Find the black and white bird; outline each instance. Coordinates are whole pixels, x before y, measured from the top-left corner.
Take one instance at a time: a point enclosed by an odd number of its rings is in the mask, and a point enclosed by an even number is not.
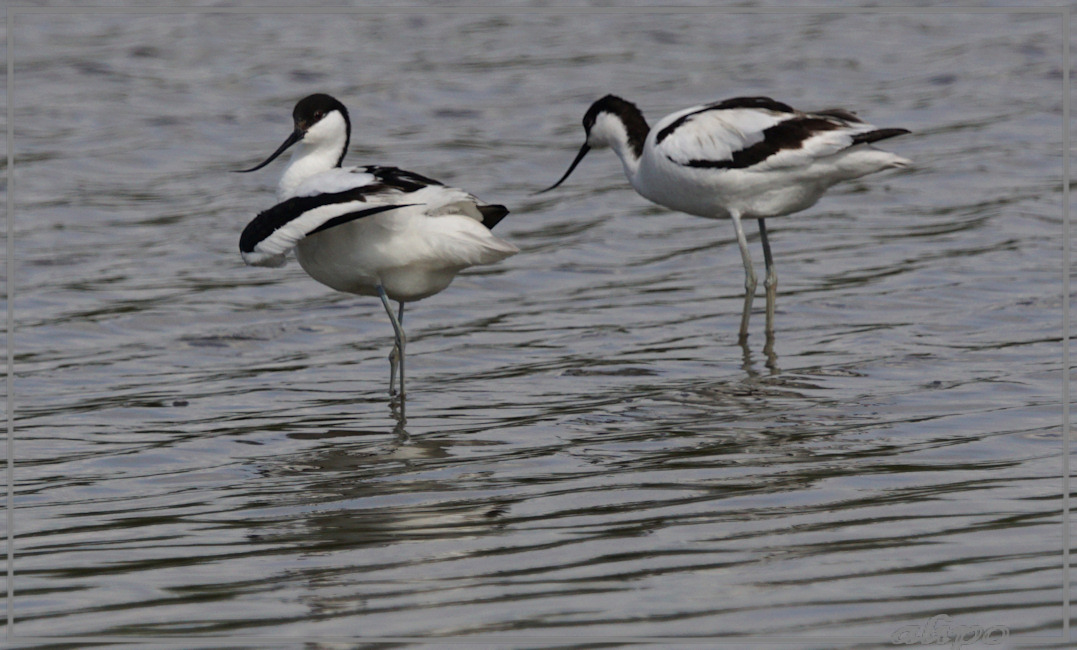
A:
[[[639,194],[657,204],[693,215],[716,219],[732,219],[744,266],[746,293],[740,328],[740,342],[746,342],[750,309],[757,283],[741,219],[757,218],[766,266],[766,330],[768,341],[772,340],[777,278],[763,219],[795,213],[814,204],[831,185],[890,168],[910,166],[912,161],[871,147],[871,143],[910,132],[902,128],[875,128],[844,108],[803,112],[767,97],[740,97],[689,108],[667,115],[652,130],[636,105],[612,94],[593,103],[583,118],[586,140],[564,176],[542,193],[561,185],[591,148],[611,147],[621,161],[627,178]]]
[[[379,297],[394,327],[395,343],[390,359],[390,394],[396,394],[397,375],[401,400],[404,395],[404,355],[406,338],[402,323],[405,303],[432,296],[446,288],[460,271],[471,266],[496,263],[518,252],[515,246],[493,235],[490,230],[509,212],[504,206],[483,203],[471,194],[418,174],[387,166],[341,167],[350,140],[351,125],[347,108],[328,94],[313,94],[299,101],[293,110],[294,131],[268,159],[243,173],[262,169],[292,145],[298,145],[278,185],[278,204],[258,214],[245,228],[240,238],[240,255],[249,266],[282,266],[289,250],[295,249],[298,262],[312,278],[338,291]],[[389,301],[397,301],[400,309],[395,314]]]

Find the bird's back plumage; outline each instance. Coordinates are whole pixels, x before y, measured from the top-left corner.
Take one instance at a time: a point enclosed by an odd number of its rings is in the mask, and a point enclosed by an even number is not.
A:
[[[904,129],[879,129],[864,122],[848,111],[833,109],[811,113],[802,112],[767,98],[737,98],[678,112],[663,119],[655,128],[651,144],[657,153],[682,166],[726,170],[745,169],[760,171],[810,165],[815,160],[834,155],[858,144],[864,144],[909,132]]]
[[[472,265],[494,263],[518,251],[515,247],[491,234],[483,222],[497,222],[509,211],[502,206],[485,204],[469,193],[415,173],[384,165],[331,169],[308,178],[296,187],[292,196],[258,215],[241,234],[241,253],[249,265],[282,266],[290,249],[299,247],[301,264],[316,279],[344,292],[371,293],[380,268],[406,269],[417,265],[428,270],[439,266],[453,273]],[[346,281],[342,277],[355,274],[358,280]]]
[[[648,135],[646,148],[632,185],[650,200],[688,213],[713,218],[725,217],[733,210],[746,217],[770,217],[784,215],[809,207],[833,184],[893,167],[908,166],[909,160],[865,145],[909,132],[904,129],[880,129],[859,119],[855,114],[839,108],[805,113],[766,97],[740,97],[682,110],[663,118]]]

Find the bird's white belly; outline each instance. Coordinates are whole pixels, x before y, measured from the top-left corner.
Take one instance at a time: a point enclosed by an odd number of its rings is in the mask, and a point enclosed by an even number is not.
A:
[[[373,296],[377,296],[377,286],[381,283],[390,299],[407,302],[419,300],[439,292],[447,287],[462,267],[435,265],[418,260],[408,260],[408,240],[381,226],[374,218],[342,225],[312,235],[299,242],[296,248],[297,259],[304,270],[315,280],[338,291]]]
[[[707,218],[728,218],[734,210],[744,218],[775,217],[789,214],[809,207],[818,201],[829,185],[819,179],[794,175],[736,170],[693,169],[678,166],[671,169],[642,166],[633,184],[640,194],[651,201],[678,211]]]

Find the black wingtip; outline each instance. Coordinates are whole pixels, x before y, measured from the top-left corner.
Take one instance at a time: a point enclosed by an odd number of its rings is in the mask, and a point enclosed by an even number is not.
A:
[[[510,212],[504,205],[486,205],[478,206],[478,210],[482,216],[482,224],[488,229],[492,229]]]
[[[867,144],[898,136],[911,133],[910,130],[902,128],[883,128],[855,135],[853,138],[853,144]]]

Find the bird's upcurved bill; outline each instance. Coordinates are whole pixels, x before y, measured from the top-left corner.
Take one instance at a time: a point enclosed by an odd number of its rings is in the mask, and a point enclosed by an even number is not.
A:
[[[254,167],[243,170],[234,170],[238,173],[252,172],[260,169],[264,167],[274,160],[282,153],[291,146],[303,138],[303,133],[297,129],[292,133],[276,151],[263,162]]]
[[[534,194],[540,194],[551,190],[559,186],[572,172],[588,152],[590,150],[590,146],[585,142],[582,146],[573,162],[563,176],[555,183],[551,186],[543,190],[538,191]]]

